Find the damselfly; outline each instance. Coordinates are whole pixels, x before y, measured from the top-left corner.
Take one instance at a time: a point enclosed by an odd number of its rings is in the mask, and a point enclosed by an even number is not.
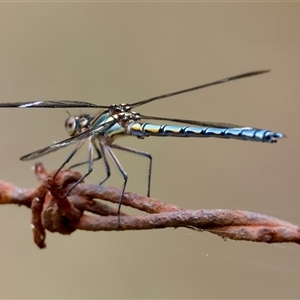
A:
[[[56,172],[54,178],[71,159],[82,145],[87,141],[89,146],[88,161],[71,166],[74,167],[84,164],[88,164],[88,171],[67,191],[66,195],[79,183],[92,172],[94,161],[103,158],[106,171],[106,176],[99,184],[103,183],[111,176],[110,167],[108,161],[108,157],[113,161],[123,178],[122,194],[119,201],[118,212],[120,212],[123,197],[128,177],[125,171],[111,149],[118,149],[143,156],[149,159],[147,196],[150,196],[150,191],[152,164],[152,158],[149,153],[121,146],[113,143],[116,138],[125,135],[141,138],[152,136],[197,137],[211,137],[226,138],[273,143],[279,138],[285,137],[282,133],[256,128],[240,126],[226,123],[208,122],[143,115],[133,111],[134,108],[154,101],[223,83],[268,72],[269,71],[265,70],[246,73],[186,89],[150,98],[130,104],[108,105],[110,106],[98,105],[86,102],[65,100],[61,101],[40,100],[36,101],[8,103],[0,103],[0,107],[39,108],[99,108],[104,109],[94,116],[86,114],[75,116],[70,116],[65,123],[65,128],[71,137],[67,139],[21,157],[20,159],[24,161],[35,159],[44,155],[55,151],[72,144],[77,143],[75,148]],[[155,120],[170,121],[187,124],[189,126],[158,125],[147,123],[142,123],[141,119],[148,120]],[[97,157],[93,158],[93,152],[95,149]]]

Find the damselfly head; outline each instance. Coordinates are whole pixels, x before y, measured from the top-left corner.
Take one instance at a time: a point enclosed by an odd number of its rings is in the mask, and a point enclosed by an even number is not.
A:
[[[71,116],[66,119],[65,124],[65,128],[67,132],[70,136],[74,136],[84,131],[84,129],[87,129],[90,123],[90,122],[93,118],[93,116],[89,115],[82,115],[78,116]]]

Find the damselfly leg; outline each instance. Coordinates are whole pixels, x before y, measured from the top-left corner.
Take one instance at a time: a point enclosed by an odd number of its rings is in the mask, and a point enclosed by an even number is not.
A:
[[[102,157],[101,151],[99,149],[95,143],[94,145],[94,149],[96,153],[96,157],[94,159],[93,157],[93,162],[95,162],[101,159]],[[71,169],[84,165],[89,163],[89,161],[85,161],[83,162],[77,163],[69,167],[69,169]]]
[[[111,147],[112,148],[117,149],[145,157],[149,159],[148,171],[148,175],[147,184],[148,182],[147,189],[147,197],[150,197],[151,180],[152,174],[152,155],[146,152],[130,148],[121,146],[116,144],[112,144]]]

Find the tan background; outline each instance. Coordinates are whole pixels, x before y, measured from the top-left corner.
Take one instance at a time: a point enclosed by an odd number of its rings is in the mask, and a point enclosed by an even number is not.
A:
[[[271,68],[271,73],[191,93],[141,107],[139,111],[144,114],[227,122],[281,131],[289,137],[275,145],[215,139],[201,139],[149,138],[143,141],[132,138],[125,139],[120,143],[152,153],[154,160],[152,197],[187,208],[222,208],[243,209],[268,214],[299,225],[300,163],[299,159],[300,65],[300,5],[296,3],[20,3],[1,3],[0,8],[0,101],[5,102],[45,99],[64,99],[83,100],[101,104],[137,101],[149,97],[249,71]],[[3,206],[0,210],[0,267],[0,298],[295,298],[299,297],[300,247],[292,244],[267,245],[254,243],[226,241],[207,233],[198,233],[183,229],[158,230],[141,232],[101,232],[97,233],[77,232],[70,236],[47,234],[47,249],[41,251],[33,244],[30,226],[30,211],[24,207]],[[36,187],[37,183],[30,168],[34,162],[23,163],[18,160],[20,156],[66,137],[63,126],[67,114],[65,110],[41,110],[1,109],[1,114],[0,178],[24,187]],[[133,155],[116,153],[130,175],[128,190],[146,194],[146,161]],[[71,149],[65,149],[41,159],[49,170],[57,168]],[[96,182],[104,175],[102,165],[98,163],[89,181]],[[108,184],[120,186],[122,181],[114,169],[114,175]],[[72,113],[80,113],[76,108]]]

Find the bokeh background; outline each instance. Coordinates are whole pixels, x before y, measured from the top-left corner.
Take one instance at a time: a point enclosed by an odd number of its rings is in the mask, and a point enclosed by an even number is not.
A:
[[[163,100],[140,108],[142,114],[234,123],[280,131],[286,134],[287,138],[274,145],[227,140],[210,139],[149,138],[142,141],[134,138],[120,140],[120,144],[150,152],[154,157],[152,197],[190,209],[211,208],[242,209],[271,215],[299,225],[300,163],[299,159],[300,65],[300,3],[66,3],[0,3],[0,102],[7,102],[45,99],[68,99],[88,101],[104,105],[123,102],[128,103],[249,71],[271,69],[270,73]],[[270,245],[246,242],[225,241],[208,233],[199,233],[183,229],[172,229],[137,232],[76,232],[69,236],[48,233],[46,250],[39,250],[33,242],[30,224],[30,211],[24,207],[2,206],[0,210],[0,298],[298,298],[300,291],[299,281],[300,247],[293,244],[278,244]],[[37,182],[31,169],[34,162],[21,162],[18,157],[67,137],[63,125],[68,113],[63,109],[1,109],[0,178],[22,187],[37,187]],[[124,153],[116,153],[129,175],[128,191],[146,194],[147,160]],[[71,147],[41,158],[49,171],[61,165]],[[97,162],[88,181],[97,183],[104,175],[103,165]],[[122,181],[114,168],[113,176],[107,184],[121,187]],[[87,154],[82,150],[76,161],[84,159]],[[69,113],[78,114],[80,109],[72,109]]]

